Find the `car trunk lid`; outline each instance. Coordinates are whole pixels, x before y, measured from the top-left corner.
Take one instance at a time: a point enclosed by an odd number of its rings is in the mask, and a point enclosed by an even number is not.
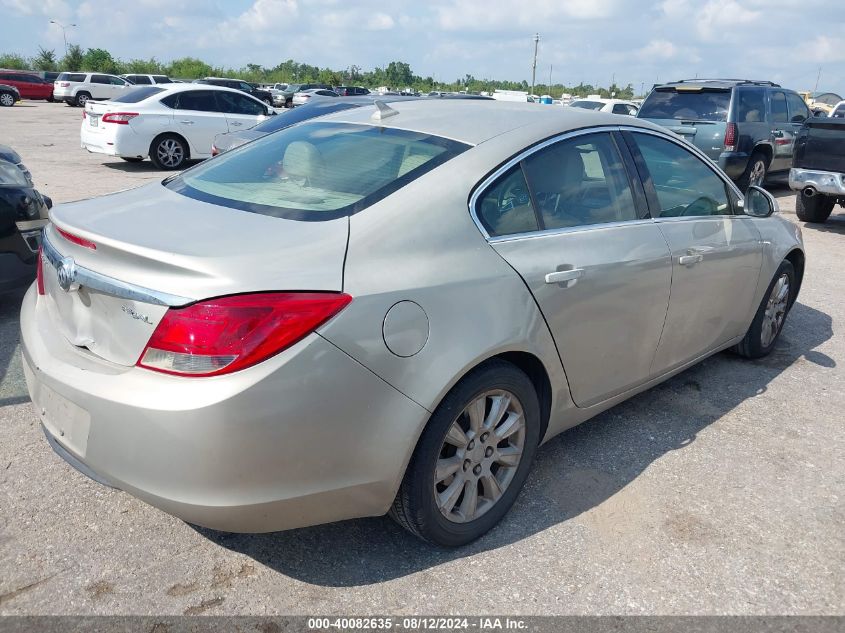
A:
[[[348,238],[348,218],[317,222],[303,222],[249,213],[189,199],[157,183],[88,201],[56,206],[51,213],[53,224],[47,228],[43,272],[46,305],[57,327],[69,342],[118,365],[134,365],[169,306],[184,305],[200,299],[250,292],[303,290],[316,291],[342,291],[344,257]]]

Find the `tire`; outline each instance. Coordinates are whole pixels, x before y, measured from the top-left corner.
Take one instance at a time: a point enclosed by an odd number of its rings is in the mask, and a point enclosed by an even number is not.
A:
[[[736,183],[744,194],[751,185],[762,186],[766,179],[768,172],[768,168],[769,162],[767,157],[763,152],[755,151],[752,154],[745,170]]]
[[[440,546],[457,547],[477,539],[496,525],[507,512],[517,497],[529,472],[540,438],[540,408],[536,391],[528,376],[514,365],[500,360],[491,360],[478,367],[453,387],[432,415],[416,447],[389,514],[398,523],[417,537]],[[475,426],[468,412],[470,404],[484,402],[484,416],[476,409]],[[508,426],[512,430],[521,420],[523,425],[497,442],[495,438]],[[444,478],[435,482],[438,462]],[[451,499],[441,511],[436,494],[441,500]],[[494,434],[486,430],[492,428],[500,431]],[[511,396],[506,404],[502,396]],[[475,496],[476,504],[470,502]]]
[[[291,108],[292,106],[292,98],[285,100],[284,108]]]
[[[91,99],[91,95],[87,92],[81,91],[75,96],[74,100],[74,104],[79,107],[83,107],[86,105],[87,101]]]
[[[181,169],[189,158],[189,152],[187,144],[180,136],[173,134],[162,134],[154,139],[150,146],[149,155],[151,160],[156,167],[163,170],[176,170]]]
[[[764,357],[772,351],[779,337],[796,295],[796,283],[794,267],[789,261],[784,260],[777,270],[765,293],[747,333],[742,341],[733,348],[736,353],[744,357],[752,359]],[[787,278],[788,287],[785,296],[778,300],[778,296],[781,291],[775,291],[782,278]],[[772,336],[772,320],[768,318],[770,309],[774,309],[775,316],[780,315]],[[764,332],[764,328],[769,328],[768,333]]]
[[[273,107],[273,103],[271,99],[264,99],[263,102],[268,106],[272,108]]]
[[[799,219],[805,222],[816,223],[824,223],[830,216],[835,205],[836,199],[821,194],[817,194],[812,196],[806,196],[802,190],[796,197],[796,213]]]
[[[13,94],[6,92],[2,92],[4,93],[0,93],[0,107],[10,107],[14,106],[15,102],[15,98]]]
[[[137,163],[141,162],[144,158],[136,157],[121,157],[121,159],[127,162],[132,163]]]

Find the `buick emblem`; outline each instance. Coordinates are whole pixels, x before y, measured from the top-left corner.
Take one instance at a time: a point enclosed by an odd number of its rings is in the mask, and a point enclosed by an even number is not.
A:
[[[64,257],[59,263],[57,267],[57,272],[58,282],[61,288],[67,292],[73,289],[74,283],[76,279],[76,267],[74,259],[71,257]]]

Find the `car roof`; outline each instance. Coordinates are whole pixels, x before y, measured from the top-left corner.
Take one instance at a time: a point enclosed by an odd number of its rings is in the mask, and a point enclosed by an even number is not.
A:
[[[234,93],[251,97],[251,96],[239,90],[227,87],[210,84],[200,84],[191,82],[189,83],[156,84],[154,87],[160,88],[164,92],[172,93],[193,90],[209,90]],[[150,86],[138,86],[138,88],[146,88]]]
[[[687,79],[664,83],[655,85],[655,88],[674,88],[686,86],[702,86],[702,87],[730,89],[739,85],[746,85],[766,87],[780,87],[779,85],[770,81],[764,80],[734,79],[697,79]]]
[[[498,101],[420,99],[385,103],[399,114],[376,120],[371,118],[378,108],[366,106],[351,109],[325,116],[322,120],[374,125],[388,128],[403,129],[451,139],[475,146],[494,137],[525,127],[525,137],[544,138],[576,129],[606,125],[616,126],[620,125],[640,127],[645,129],[660,130],[658,126],[630,117],[574,108],[551,108],[529,103]]]

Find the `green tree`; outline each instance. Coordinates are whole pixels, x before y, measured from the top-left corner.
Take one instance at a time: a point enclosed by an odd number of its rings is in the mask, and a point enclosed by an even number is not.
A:
[[[26,59],[20,55],[12,53],[0,54],[0,67],[13,70],[25,70],[29,68],[29,65]]]
[[[118,64],[128,73],[153,74],[160,74],[164,72],[163,65],[154,58],[150,58],[149,60],[137,59],[132,59],[125,63],[121,62]]]
[[[168,75],[172,77],[190,79],[202,78],[212,74],[212,70],[211,66],[199,59],[191,57],[187,57],[173,60],[167,68]]]
[[[62,59],[60,65],[62,70],[69,71],[78,71],[83,69],[83,52],[80,46],[76,44],[69,44],[66,54]]]
[[[47,50],[40,46],[39,47],[39,51],[37,56],[32,59],[32,63],[35,69],[46,71],[55,71],[57,67],[57,59],[54,50]]]
[[[399,88],[403,88],[413,83],[413,74],[408,63],[393,61],[388,64],[385,72],[388,84],[392,87]]]
[[[84,54],[82,62],[82,70],[107,73],[116,73],[119,71],[118,64],[107,50],[98,48],[89,48]]]

